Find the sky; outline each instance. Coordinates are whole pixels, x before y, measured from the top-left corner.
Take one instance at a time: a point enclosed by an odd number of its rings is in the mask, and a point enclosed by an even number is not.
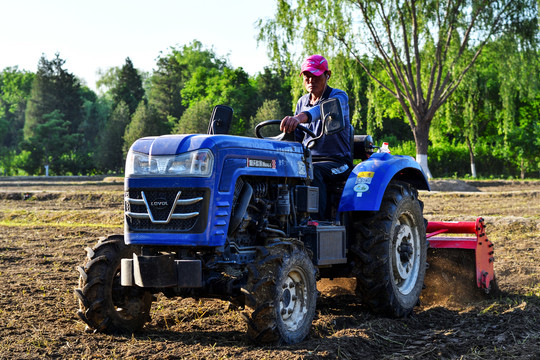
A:
[[[264,43],[257,44],[256,38],[258,31],[256,25],[259,19],[271,19],[275,12],[275,1],[265,0],[85,0],[0,0],[0,71],[8,67],[18,66],[19,70],[36,72],[39,60],[43,53],[51,61],[57,52],[66,62],[63,68],[80,78],[91,88],[96,90],[97,70],[123,66],[128,56],[137,69],[149,72],[155,67],[157,57],[162,53],[168,54],[170,47],[180,47],[198,39],[206,48],[213,48],[217,56],[227,56],[233,68],[241,67],[252,76],[270,64]]]

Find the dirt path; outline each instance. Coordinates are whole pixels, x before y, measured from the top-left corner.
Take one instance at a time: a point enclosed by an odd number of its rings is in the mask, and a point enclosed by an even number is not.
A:
[[[245,326],[238,311],[228,311],[228,304],[219,300],[168,299],[160,295],[152,308],[152,321],[139,333],[129,336],[120,336],[85,333],[85,326],[76,316],[77,304],[72,292],[79,278],[74,268],[83,261],[85,247],[94,245],[98,237],[122,232],[122,185],[93,182],[82,184],[34,184],[8,186],[0,182],[0,359],[35,359],[50,358],[73,359],[233,359],[373,359],[453,359],[540,358],[540,325],[537,320],[540,309],[540,182],[490,185],[472,184],[479,192],[422,192],[420,196],[425,205],[425,215],[428,220],[473,220],[480,214],[487,219],[489,236],[496,246],[495,270],[502,293],[496,298],[467,302],[460,298],[441,298],[423,302],[410,318],[396,320],[376,316],[367,311],[350,290],[353,285],[349,280],[326,281],[318,283],[322,293],[318,303],[317,314],[308,340],[294,346],[262,347],[247,343],[244,337]]]

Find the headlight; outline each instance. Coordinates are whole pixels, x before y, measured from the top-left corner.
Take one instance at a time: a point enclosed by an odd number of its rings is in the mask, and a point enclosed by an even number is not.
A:
[[[126,160],[126,176],[135,175],[162,175],[177,176],[200,177],[208,177],[212,174],[213,162],[214,161],[212,152],[208,149],[202,149],[177,155],[167,155],[153,156],[140,153],[130,150]]]
[[[126,159],[126,163],[125,176],[129,176],[134,174],[139,175],[146,174],[150,174],[149,169],[149,156],[146,154],[135,152],[130,149]]]

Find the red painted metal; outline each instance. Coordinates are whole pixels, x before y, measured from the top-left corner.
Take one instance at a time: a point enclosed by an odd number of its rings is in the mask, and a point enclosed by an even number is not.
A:
[[[439,230],[444,230],[450,233],[475,233],[475,222],[429,222],[427,227],[426,232],[431,232]]]
[[[494,278],[494,271],[493,267],[494,257],[493,243],[487,238],[486,234],[484,221],[481,217],[474,222],[429,222],[426,229],[426,236],[430,244],[430,248],[446,248],[469,249],[475,250],[476,262],[476,272],[477,286],[484,289],[489,290],[491,282]],[[441,234],[474,234],[475,237],[436,236]]]
[[[440,237],[442,238],[430,238],[428,239],[431,248],[445,248],[469,249],[476,250],[477,246],[477,242],[476,238],[470,239],[472,238],[446,238]]]

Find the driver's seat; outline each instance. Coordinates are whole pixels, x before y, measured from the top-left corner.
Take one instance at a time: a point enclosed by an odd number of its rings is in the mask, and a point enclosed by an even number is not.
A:
[[[354,128],[351,123],[350,127],[351,131],[350,135],[351,147],[351,160],[354,164],[354,159],[358,159],[362,161],[369,159],[374,150],[372,137],[369,135],[354,135]],[[339,204],[346,182],[345,180],[344,182],[328,186],[328,200],[327,200],[329,204]],[[335,219],[336,213],[330,214],[332,219]]]
[[[214,107],[209,124],[207,134],[215,135],[220,134],[228,134],[232,120],[233,110],[231,107],[223,105],[218,105]]]
[[[332,212],[329,214],[331,219],[335,219],[337,211],[334,204],[339,204],[346,182],[346,180],[340,183],[327,184],[327,202],[330,206],[327,207],[327,213]],[[352,164],[354,160],[354,128],[352,124],[349,124],[350,134],[351,163]]]

